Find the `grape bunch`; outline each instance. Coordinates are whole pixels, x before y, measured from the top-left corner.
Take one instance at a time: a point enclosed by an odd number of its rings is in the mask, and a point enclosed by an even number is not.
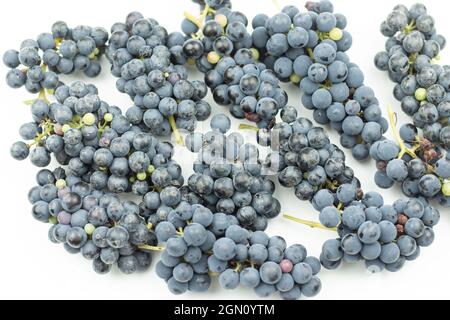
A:
[[[226,134],[230,128],[231,120],[223,114],[217,114],[212,118],[211,125],[212,130],[203,134],[199,133],[192,133],[186,137],[186,145],[191,152],[197,153],[197,159],[193,165],[195,173],[188,178],[187,185],[181,189],[184,198],[191,204],[201,204],[213,211],[236,216],[241,226],[251,230],[258,230],[263,231],[267,228],[268,220],[278,216],[281,209],[281,204],[273,195],[275,191],[275,186],[268,176],[270,168],[264,168],[260,158],[258,148],[252,144],[244,143],[243,136],[239,133]]]
[[[267,68],[274,70],[281,81],[289,81],[300,86],[303,92],[302,103],[308,109],[314,110],[313,116],[316,122],[324,125],[329,124],[332,128],[340,133],[342,146],[351,150],[356,159],[363,160],[369,157],[369,147],[376,141],[382,139],[382,134],[388,130],[388,122],[382,116],[381,109],[372,89],[364,84],[364,74],[356,64],[352,63],[346,53],[352,44],[352,37],[345,29],[347,22],[345,16],[338,14],[333,14],[333,5],[327,0],[316,3],[310,2],[306,5],[308,12],[300,12],[298,8],[291,6],[285,7],[282,12],[272,17],[262,14],[255,16],[252,22],[254,29],[252,34],[253,40],[253,46],[259,50],[261,58]]]
[[[38,185],[32,188],[27,196],[33,206],[31,212],[34,218],[43,223],[51,224],[48,235],[50,241],[57,244],[63,244],[65,249],[72,254],[80,253],[85,258],[92,261],[93,269],[100,274],[108,273],[114,264],[125,274],[131,274],[137,271],[144,271],[149,268],[152,258],[149,251],[140,247],[157,246],[157,239],[155,233],[149,229],[144,218],[140,216],[140,207],[133,202],[129,201],[121,201],[116,194],[95,190],[86,182],[70,179],[66,169],[60,167],[52,171],[45,169],[40,170],[36,177]]]
[[[208,53],[213,50],[213,42],[221,36],[227,23],[226,17],[231,13],[233,13],[233,22],[241,22],[247,25],[248,21],[243,13],[232,10],[232,5],[231,0],[214,0],[210,1],[200,0],[192,0],[199,5],[201,15],[198,17],[186,11],[184,14],[184,18],[181,23],[181,30],[186,37],[187,42],[179,47],[173,48],[172,53],[174,54],[173,58],[183,61],[189,58],[191,63],[196,63],[199,69],[205,68],[209,70],[213,67],[208,61]],[[228,42],[227,39],[220,39],[224,41]],[[246,35],[248,39],[248,32]]]
[[[386,41],[385,50],[375,56],[375,64],[381,71],[387,71],[391,80],[396,83],[394,90],[394,97],[401,102],[402,111],[412,117],[414,125],[422,130],[423,138],[440,145],[447,150],[450,148],[450,126],[448,120],[450,113],[450,101],[448,92],[450,92],[450,67],[436,64],[440,51],[444,49],[446,42],[444,37],[436,33],[435,21],[427,12],[426,7],[422,4],[415,4],[408,10],[404,5],[397,5],[381,25],[381,33],[388,38]]]
[[[103,28],[95,28],[81,25],[71,29],[65,22],[59,21],[53,24],[50,33],[40,33],[36,39],[28,39],[22,42],[19,51],[15,50],[9,50],[4,53],[3,58],[3,62],[10,69],[6,76],[6,81],[9,86],[13,88],[20,88],[24,86],[29,93],[44,93],[46,89],[52,91],[61,85],[59,74],[71,74],[77,71],[82,71],[87,77],[96,77],[101,71],[101,67],[99,59],[105,50],[106,43],[109,36],[107,31]]]
[[[252,47],[252,38],[247,29],[248,19],[242,13],[232,11],[227,8],[222,8],[214,13],[210,18],[202,16],[205,21],[188,16],[182,25],[184,33],[192,36],[183,44],[183,50],[177,50],[180,55],[184,55],[187,59],[195,61],[199,70],[205,74],[205,83],[212,91],[215,102],[221,105],[229,106],[231,114],[238,119],[245,119],[257,123],[259,127],[268,128],[272,126],[279,111],[287,105],[287,94],[280,86],[278,79],[271,70],[267,70],[263,63],[258,63],[259,53]],[[177,61],[183,58],[176,58]]]
[[[215,69],[208,72],[205,76],[205,82],[213,91],[214,100],[221,105],[228,105],[233,116],[238,119],[246,119],[257,124],[261,128],[271,128],[276,121],[276,117],[280,111],[287,105],[288,98],[286,92],[281,88],[278,80],[273,71],[267,69],[261,64],[255,64],[253,60],[251,51],[246,49],[241,49],[235,54],[234,58],[228,57],[222,58],[217,64]]]
[[[260,145],[270,147],[273,151],[268,157],[272,163],[275,158],[278,162],[278,180],[282,186],[294,189],[297,197],[301,200],[308,200],[319,213],[319,223],[308,221],[285,215],[289,219],[313,227],[336,230],[340,238],[326,241],[322,247],[321,262],[326,269],[336,269],[342,261],[353,262],[365,259],[367,268],[372,272],[379,272],[385,268],[390,271],[396,271],[401,268],[406,260],[413,260],[420,254],[418,246],[427,247],[434,241],[434,234],[432,227],[438,223],[440,218],[440,212],[429,205],[428,201],[417,194],[408,194],[412,199],[396,201],[392,206],[384,204],[383,196],[376,192],[363,192],[360,182],[355,176],[353,170],[345,164],[345,155],[339,148],[332,144],[324,130],[314,126],[307,118],[296,118],[297,112],[293,107],[287,107],[281,114],[283,122],[278,123],[271,131],[260,129],[257,134],[257,139]],[[397,145],[387,139],[373,144],[371,152],[375,149],[383,155],[393,151],[397,154],[400,150]],[[450,168],[448,161],[441,166]],[[397,173],[396,168],[389,172]]]
[[[283,121],[275,125],[272,130],[260,129],[257,133],[257,141],[261,146],[270,147],[271,151],[262,164],[266,167],[270,166],[273,173],[277,175],[279,183],[285,188],[294,188],[296,196],[302,201],[311,201],[314,207],[320,211],[322,202],[321,198],[325,195],[334,202],[333,194],[342,185],[352,185],[355,189],[355,196],[361,187],[359,180],[355,178],[353,170],[345,164],[345,153],[332,143],[323,128],[314,127],[311,121],[305,118],[297,118],[297,110],[292,107],[286,107],[281,114]]]
[[[78,156],[84,146],[95,147],[99,142],[99,137],[108,126],[115,122],[114,115],[121,115],[121,110],[115,106],[111,106],[99,98],[97,87],[79,81],[68,85],[61,85],[55,91],[56,102],[52,103],[45,97],[41,97],[33,101],[31,105],[31,113],[33,121],[23,124],[19,130],[20,135],[28,144],[22,141],[14,143],[10,150],[12,157],[18,160],[23,160],[29,157],[34,166],[43,167],[49,166],[52,153],[60,164],[66,165],[71,157]]]
[[[341,222],[338,227],[339,239],[333,239],[326,241],[323,245],[320,260],[324,267],[331,270],[335,269],[343,262],[354,263],[364,259],[367,270],[373,273],[378,273],[385,269],[391,272],[397,272],[403,267],[406,261],[412,261],[418,258],[422,247],[429,247],[433,242],[435,237],[433,228],[440,220],[439,211],[430,206],[424,198],[412,198],[408,200],[398,200],[392,205],[385,205],[382,196],[374,191],[365,194],[361,201],[352,200],[340,214],[334,206],[325,207],[320,214],[324,222],[334,226],[334,221],[340,217]],[[350,200],[348,189],[337,196]]]
[[[160,260],[156,265],[156,272],[159,277],[165,280],[170,291],[175,294],[181,294],[187,291],[198,292],[206,292],[212,283],[211,276],[218,276],[219,285],[223,288],[229,290],[235,289],[240,286],[253,289],[259,297],[268,297],[278,292],[283,299],[293,300],[299,299],[302,294],[308,297],[316,296],[321,290],[321,283],[317,275],[321,268],[320,261],[316,258],[307,255],[305,247],[298,244],[287,247],[286,242],[283,238],[277,236],[271,237],[261,231],[252,232],[240,226],[237,220],[234,216],[216,213],[200,205],[192,205],[179,215],[179,219],[184,221],[184,228],[170,222],[162,222],[156,227],[155,232],[159,242],[166,243]]]
[[[448,153],[426,139],[422,140],[417,140],[418,134],[417,128],[411,124],[405,124],[400,129],[397,138],[400,143],[397,144],[389,140],[378,141],[373,144],[370,150],[371,157],[376,161],[377,171],[375,175],[375,181],[378,186],[384,189],[388,189],[396,183],[400,183],[404,194],[409,197],[416,197],[420,196],[430,200],[435,199],[442,205],[446,207],[450,206],[450,157]]]
[[[174,65],[171,61],[171,48],[176,47],[184,43],[184,36],[178,32],[170,34],[153,19],[147,19],[137,12],[132,12],[127,17],[125,23],[117,23],[113,25],[106,54],[112,66],[111,71],[113,75],[119,78],[116,83],[117,89],[121,92],[129,95],[137,108],[133,108],[133,112],[136,112],[136,121],[142,121],[155,136],[166,136],[174,132],[178,143],[182,143],[178,129],[193,131],[197,125],[197,121],[203,121],[208,118],[211,112],[211,106],[203,100],[207,93],[207,86],[201,81],[189,81],[187,72],[181,61]]]
[[[172,159],[174,151],[171,143],[159,141],[149,133],[144,132],[128,131],[122,135],[116,136],[112,130],[110,136],[103,135],[101,146],[96,150],[92,148],[83,149],[79,156],[70,160],[68,168],[77,176],[83,178],[86,174],[92,187],[97,190],[107,190],[115,193],[132,192],[138,195],[144,195],[151,190],[158,190],[170,186],[181,186],[184,182],[180,165]]]
[[[87,182],[96,190],[108,189],[112,193],[132,192],[139,195],[144,195],[152,188],[162,188],[171,185],[181,186],[184,182],[180,166],[172,158],[174,151],[171,143],[160,141],[137,125],[133,125],[133,108],[129,109],[124,116],[118,107],[110,106],[99,98],[96,86],[76,82],[68,86],[62,85],[55,92],[56,102],[51,104],[42,99],[36,99],[30,108],[34,121],[21,126],[19,132],[23,139],[34,141],[28,144],[22,141],[14,143],[11,149],[12,156],[19,161],[29,156],[32,163],[39,167],[47,167],[50,163],[52,153],[60,164],[67,165],[73,178]]]
[[[172,58],[176,61],[187,61],[196,65],[201,72],[205,73],[213,69],[219,60],[225,56],[233,56],[241,49],[251,49],[252,43],[252,39],[250,34],[247,30],[248,20],[244,14],[238,11],[233,11],[227,7],[222,7],[216,10],[207,4],[202,10],[201,16],[198,18],[191,14],[185,12],[185,17],[181,24],[181,29],[185,36],[185,41],[179,46],[171,47]],[[252,50],[253,54],[257,54],[256,50]]]

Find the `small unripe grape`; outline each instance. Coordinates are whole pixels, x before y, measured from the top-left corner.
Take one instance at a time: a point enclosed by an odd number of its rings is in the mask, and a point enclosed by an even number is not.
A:
[[[343,33],[341,29],[337,28],[333,28],[329,33],[329,35],[330,39],[334,41],[338,41],[342,39],[343,35]]]
[[[415,98],[419,101],[424,101],[426,99],[427,95],[427,90],[423,88],[420,88],[416,90],[415,94]]]

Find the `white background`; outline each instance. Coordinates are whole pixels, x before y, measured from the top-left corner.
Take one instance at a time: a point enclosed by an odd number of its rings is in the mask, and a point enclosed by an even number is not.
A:
[[[0,141],[1,176],[0,279],[0,298],[61,299],[69,298],[92,299],[253,299],[257,296],[249,290],[240,289],[229,292],[214,285],[209,293],[199,294],[189,293],[180,297],[173,296],[167,289],[165,283],[156,276],[153,268],[145,273],[128,276],[122,275],[117,269],[107,276],[99,276],[92,271],[90,262],[77,255],[69,255],[61,246],[50,243],[47,239],[48,226],[34,220],[30,214],[31,207],[27,200],[27,192],[35,183],[34,177],[37,170],[28,160],[18,163],[9,157],[9,146],[19,138],[18,129],[22,123],[30,121],[29,108],[21,102],[32,97],[24,90],[11,90],[1,79],[0,83],[2,134]],[[188,0],[141,1],[133,0],[114,2],[80,0],[65,3],[60,1],[41,0],[32,4],[28,1],[2,1],[0,7],[1,53],[10,48],[18,49],[21,41],[27,38],[34,38],[41,32],[49,32],[53,21],[64,20],[72,27],[81,24],[108,28],[115,22],[124,20],[127,13],[134,10],[141,11],[147,17],[156,18],[169,32],[178,30],[185,9],[197,15],[198,7]],[[450,211],[441,209],[442,220],[435,229],[436,240],[432,247],[423,249],[420,259],[408,263],[397,275],[386,272],[370,276],[365,270],[363,263],[352,266],[345,265],[334,271],[324,271],[319,274],[323,284],[322,292],[316,299],[448,299],[450,283],[449,269],[450,261]],[[390,103],[399,108],[392,95],[393,85],[384,74],[373,67],[373,56],[384,47],[384,39],[379,32],[379,25],[397,1],[380,0],[376,1],[334,0],[335,11],[345,14],[349,20],[347,28],[353,36],[353,46],[349,53],[351,59],[361,67],[366,76],[366,83],[374,88],[383,108]],[[310,254],[319,256],[322,242],[336,235],[330,232],[311,229],[285,220],[280,217],[271,222],[268,231],[271,235],[282,235],[291,243],[303,243],[308,249]],[[131,105],[128,97],[116,91],[114,78],[110,74],[105,60],[104,69],[100,77],[91,81],[99,87],[102,99],[125,109]],[[292,214],[306,219],[317,220],[317,214],[309,203],[299,201],[291,191],[279,188],[276,193],[282,204],[282,212]],[[436,21],[438,31],[450,38],[450,21],[447,16],[450,6],[446,1],[429,1],[424,2]],[[262,12],[272,15],[278,11],[271,0],[239,1],[234,0],[234,8],[245,13],[250,18]],[[378,190],[373,181],[374,163],[356,163],[348,152],[348,162],[362,182],[364,190]],[[299,115],[311,117],[311,112],[301,107],[300,93],[291,86],[284,86],[289,95],[289,103],[299,109]],[[190,160],[181,150],[177,150],[177,159],[183,166],[185,177],[192,173]],[[401,196],[399,188],[382,192],[387,203],[391,203]],[[442,63],[448,63],[450,55],[447,49],[442,53]],[[215,112],[227,112],[223,107],[215,106]],[[192,72],[192,78],[202,78],[198,72]],[[281,6],[292,3],[287,0],[280,0]],[[0,73],[4,76],[8,70],[2,66]],[[408,120],[403,114],[399,117],[402,123]],[[333,142],[338,143],[337,135],[332,134]],[[81,75],[63,79],[67,81],[75,79]],[[411,5],[414,1],[403,1],[407,6]],[[303,1],[295,1],[298,5],[303,5]],[[210,94],[208,102],[213,103]]]

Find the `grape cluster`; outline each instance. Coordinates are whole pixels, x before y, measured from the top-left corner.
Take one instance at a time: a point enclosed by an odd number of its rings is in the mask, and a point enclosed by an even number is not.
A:
[[[369,157],[369,148],[372,143],[381,139],[384,132],[388,131],[388,122],[382,117],[380,107],[372,89],[364,85],[364,74],[356,64],[352,63],[346,53],[352,44],[352,37],[345,29],[347,22],[345,16],[338,14],[333,14],[333,5],[327,0],[316,3],[311,2],[306,5],[308,12],[300,12],[298,8],[291,6],[285,7],[282,12],[272,17],[262,14],[255,16],[252,22],[254,29],[252,34],[254,47],[260,51],[261,59],[268,68],[274,70],[281,81],[290,81],[299,85],[303,92],[302,102],[305,107],[314,111],[314,119],[321,124],[328,124],[341,135],[341,144],[346,148],[351,149],[356,159],[363,160]]]
[[[378,53],[375,57],[375,64],[380,70],[387,71],[391,80],[395,82],[394,95],[397,100],[401,101],[401,108],[405,113],[413,118],[413,124],[406,124],[401,127],[397,139],[401,148],[396,147],[385,141],[373,146],[372,155],[377,162],[378,171],[375,177],[376,182],[380,187],[387,188],[398,182],[402,183],[403,192],[408,196],[415,196],[420,195],[429,199],[435,198],[444,206],[449,206],[449,160],[445,157],[450,144],[450,127],[448,123],[448,85],[446,81],[450,74],[447,66],[442,67],[435,63],[441,50],[445,47],[446,42],[444,37],[436,33],[434,20],[427,12],[426,7],[422,4],[415,4],[409,9],[402,5],[397,5],[380,27],[381,33],[388,38],[385,51]],[[387,150],[382,150],[384,145],[388,146]],[[422,129],[420,133],[418,128]]]
[[[401,268],[406,260],[413,260],[419,256],[419,246],[427,247],[434,241],[434,234],[432,227],[438,223],[440,218],[440,212],[429,205],[427,200],[417,194],[407,194],[412,199],[396,201],[392,206],[384,204],[383,196],[376,192],[363,192],[360,182],[354,175],[353,170],[345,164],[345,155],[339,148],[332,144],[324,130],[314,126],[307,118],[296,118],[297,112],[293,107],[287,107],[281,114],[283,122],[278,123],[271,131],[260,129],[257,134],[257,139],[260,145],[270,147],[273,151],[268,157],[272,163],[276,158],[278,170],[278,179],[281,185],[287,188],[294,188],[296,196],[301,200],[308,200],[319,213],[319,223],[304,220],[289,216],[284,216],[291,220],[313,227],[336,230],[340,238],[324,242],[321,257],[321,264],[328,269],[336,269],[342,261],[354,262],[365,259],[367,268],[372,272],[378,272],[385,268],[390,271],[396,271]],[[372,144],[371,153],[375,150],[384,155],[390,152],[397,154],[400,150],[397,145],[386,140]],[[389,166],[389,171],[396,175],[399,169]],[[441,166],[450,168],[448,161]],[[421,182],[422,185],[428,186],[428,182]]]
[[[31,113],[33,121],[22,125],[19,130],[20,135],[28,144],[22,141],[14,143],[10,150],[13,157],[18,160],[23,160],[29,157],[32,163],[39,167],[48,167],[53,153],[59,163],[64,165],[68,163],[70,157],[78,156],[85,145],[91,147],[98,145],[99,137],[107,126],[113,122],[114,115],[121,115],[120,109],[114,106],[110,106],[99,98],[97,88],[93,85],[89,85],[82,82],[76,82],[68,86],[62,84],[55,91],[56,102],[52,103],[45,97],[40,97],[31,103]]]
[[[47,167],[50,163],[52,153],[60,164],[67,165],[73,178],[87,182],[96,190],[107,190],[111,192],[118,193],[133,191],[137,195],[144,195],[152,188],[163,188],[171,185],[180,186],[184,183],[181,168],[172,158],[174,151],[171,143],[160,141],[137,125],[132,125],[133,117],[128,109],[125,117],[117,106],[110,106],[99,98],[96,87],[78,81],[68,86],[62,85],[55,92],[56,103],[50,103],[38,98],[32,105],[31,110],[34,122],[24,124],[19,131],[23,139],[34,141],[28,144],[22,141],[14,143],[11,149],[12,156],[19,161],[29,156],[33,164],[39,167]]]
[[[184,43],[184,36],[178,32],[170,34],[153,19],[145,19],[141,13],[133,12],[127,16],[125,23],[117,23],[113,25],[106,54],[112,66],[111,71],[113,75],[119,78],[116,83],[116,87],[120,92],[127,93],[136,105],[132,110],[136,122],[143,122],[154,135],[161,136],[167,136],[173,131],[179,143],[182,143],[177,128],[189,131],[194,131],[198,121],[203,121],[208,118],[211,112],[211,106],[203,100],[207,93],[207,86],[201,81],[189,81],[187,71],[183,65],[186,61],[171,62],[172,51]]]
[[[252,41],[250,33],[247,31],[248,19],[242,12],[234,11],[225,6],[215,10],[210,5],[206,5],[202,10],[201,16],[198,18],[186,12],[180,28],[185,35],[185,40],[181,47],[171,48],[174,61],[188,61],[193,64],[194,62],[199,70],[204,73],[213,69],[219,60],[225,56],[234,56],[240,49],[251,49]],[[254,55],[258,52],[253,51]]]
[[[38,221],[51,224],[48,234],[50,241],[57,244],[63,244],[65,249],[72,254],[80,253],[85,258],[92,261],[95,272],[102,274],[108,273],[114,264],[125,274],[131,274],[137,271],[144,271],[149,268],[152,258],[149,251],[138,247],[147,246],[154,246],[158,243],[155,233],[149,229],[144,219],[140,215],[140,208],[132,201],[121,201],[116,194],[95,190],[86,182],[70,179],[67,170],[60,167],[52,171],[45,169],[40,170],[36,177],[38,184],[29,191],[28,198],[32,205],[32,215]]]
[[[38,93],[46,90],[54,90],[61,85],[59,74],[70,74],[76,71],[82,71],[87,77],[96,77],[101,71],[101,66],[98,59],[105,50],[105,46],[109,36],[107,31],[103,28],[94,28],[87,26],[78,26],[74,28],[70,28],[65,22],[59,21],[53,24],[50,33],[42,33],[35,39],[28,39],[22,42],[19,51],[15,50],[9,50],[4,53],[3,58],[4,64],[11,69],[6,76],[6,81],[9,86],[13,88],[20,88],[24,86],[29,93]]]
[[[199,70],[205,74],[205,83],[212,91],[215,102],[221,105],[229,106],[231,114],[238,119],[245,119],[257,123],[259,127],[266,128],[273,126],[276,117],[280,110],[287,105],[287,94],[279,85],[279,81],[271,70],[267,70],[264,64],[258,63],[259,53],[252,47],[252,38],[247,29],[248,19],[242,13],[232,11],[227,8],[222,8],[210,16],[203,17],[205,22],[188,16],[191,20],[186,18],[182,26],[184,33],[192,36],[184,44],[182,53],[190,60],[194,60]],[[205,12],[209,12],[207,7]]]
[[[195,173],[188,178],[187,185],[181,191],[184,197],[192,204],[201,204],[213,211],[236,216],[241,226],[251,230],[266,230],[268,223],[268,219],[273,219],[279,215],[281,208],[281,204],[273,195],[275,191],[275,185],[268,177],[270,167],[265,167],[260,159],[258,148],[251,144],[245,143],[242,135],[238,133],[226,134],[230,127],[230,119],[221,113],[212,118],[211,125],[212,130],[203,134],[199,133],[192,133],[186,137],[186,144],[190,151],[199,154],[193,165]]]
[[[418,132],[416,127],[411,124],[406,124],[400,128],[398,137],[399,145],[389,140],[379,141],[374,143],[370,150],[371,157],[376,161],[377,169],[375,176],[375,181],[378,186],[384,189],[388,189],[396,183],[400,183],[404,194],[409,197],[416,197],[420,196],[430,199],[435,199],[442,205],[448,207],[450,203],[450,156],[444,152],[437,146],[427,140],[417,141]]]
[[[450,114],[450,100],[448,92],[450,91],[450,67],[436,64],[440,51],[444,49],[446,42],[444,37],[436,33],[435,21],[427,12],[426,7],[422,4],[415,4],[408,10],[404,5],[397,5],[381,25],[381,33],[388,38],[386,42],[385,50],[375,55],[375,64],[380,70],[387,71],[391,80],[396,83],[394,94],[395,98],[400,101],[402,110],[408,115],[412,117],[415,126],[422,129],[423,138],[440,145],[446,149],[450,149],[450,127],[448,121]]]
[[[412,198],[408,200],[398,200],[392,205],[385,205],[381,195],[374,192],[366,193],[361,201],[355,202],[349,197],[351,190],[342,190],[338,196],[351,201],[340,214],[334,206],[325,207],[320,214],[324,222],[333,222],[340,217],[341,223],[338,228],[339,239],[333,239],[326,241],[323,245],[320,259],[323,266],[327,269],[336,269],[343,261],[347,263],[354,263],[360,260],[364,260],[368,270],[373,273],[380,272],[385,269],[391,272],[396,272],[402,268],[406,261],[415,260],[420,254],[420,248],[430,246],[435,238],[433,228],[439,221],[440,217],[439,211],[431,207],[424,198]]]
[[[217,64],[215,69],[208,72],[205,76],[205,80],[208,85],[213,91],[213,97],[218,104],[229,106],[231,114],[238,119],[246,119],[257,124],[261,128],[272,128],[279,112],[286,106],[288,100],[286,92],[279,85],[279,81],[273,72],[262,65],[253,63],[251,50],[240,49],[233,58],[229,57],[222,58]],[[244,52],[248,60],[239,60]]]
[[[262,231],[251,232],[239,225],[238,221],[234,216],[216,213],[200,205],[193,205],[179,214],[179,219],[185,223],[183,227],[168,221],[162,222],[156,227],[155,232],[159,242],[166,243],[160,260],[156,265],[156,272],[158,276],[166,281],[170,291],[175,294],[181,294],[187,291],[198,292],[204,292],[208,290],[211,284],[211,275],[218,276],[218,281],[221,287],[228,290],[236,289],[240,285],[254,290],[259,297],[268,297],[278,292],[283,299],[296,300],[302,295],[309,297],[315,296],[321,290],[321,283],[317,275],[321,268],[320,261],[316,258],[307,256],[307,252],[304,246],[298,244],[287,247],[284,239],[278,236],[270,237]]]
[[[264,163],[271,166],[278,178],[279,183],[285,188],[294,188],[296,196],[301,200],[310,201],[319,212],[322,206],[317,197],[327,196],[334,201],[333,193],[342,185],[352,185],[355,191],[361,187],[359,180],[355,178],[353,170],[345,164],[345,154],[336,146],[332,144],[324,129],[318,127],[314,127],[311,121],[305,118],[297,118],[297,111],[292,107],[287,107],[281,114],[283,121],[275,125],[271,131],[262,129],[257,132],[257,141],[262,146],[269,147],[273,150],[267,157]]]
[[[110,192],[119,193],[132,191],[134,194],[143,195],[147,193],[151,190],[158,190],[170,186],[180,187],[184,182],[180,165],[172,159],[174,151],[172,143],[159,141],[149,133],[143,132],[128,131],[121,135],[114,137],[113,133],[108,137],[103,136],[103,146],[95,150],[91,148],[77,158],[72,159],[69,163],[69,168],[76,174],[83,176],[83,172],[91,166],[89,174],[89,181],[94,189],[101,190],[107,188]],[[71,164],[75,162],[75,169]]]

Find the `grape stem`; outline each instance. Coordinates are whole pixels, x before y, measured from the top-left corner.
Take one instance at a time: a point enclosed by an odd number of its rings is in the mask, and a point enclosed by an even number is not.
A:
[[[27,105],[31,105],[37,100],[43,100],[45,103],[50,104],[50,102],[47,97],[44,89],[41,89],[39,93],[37,98],[36,99],[32,99],[23,101],[24,104]]]
[[[413,75],[414,71],[414,65],[418,55],[416,54],[418,53],[413,53],[415,54],[411,54],[408,61],[409,67],[409,74],[412,75]]]
[[[323,82],[320,86],[321,88],[326,89],[330,89],[332,86],[332,84],[330,80],[327,80]]]
[[[258,132],[259,130],[259,128],[255,126],[246,124],[240,124],[239,126],[239,130],[252,130]]]
[[[140,245],[142,246],[138,246],[139,249],[149,251],[158,251],[160,252],[165,250],[165,248],[164,247],[156,246],[144,245]]]
[[[306,50],[309,56],[314,62],[315,58],[314,60],[314,54],[312,49],[310,48],[306,48]]]
[[[209,6],[210,5],[206,4],[204,9],[201,13],[200,17],[198,18],[186,11],[184,13],[185,18],[196,25],[199,29],[199,32],[200,32],[203,26],[204,21],[208,13],[213,12]],[[196,34],[197,36],[198,34],[198,33]]]
[[[392,106],[388,105],[388,111],[390,123],[394,135],[401,150],[398,157],[399,158],[401,159],[405,154],[407,154],[414,158],[417,158],[417,155],[413,151],[406,147],[406,146],[397,129],[396,128],[396,119],[395,121],[396,115],[392,110]]]
[[[404,28],[403,33],[408,34],[412,32],[416,27],[416,21],[413,19],[410,24],[409,24]]]
[[[272,1],[275,6],[277,10],[277,11],[281,11],[281,6],[278,0],[272,0]]]
[[[44,129],[42,133],[36,136],[36,137],[33,142],[27,145],[28,147],[29,148],[30,148],[35,145],[40,144],[43,139],[48,137],[53,131],[54,129],[54,125],[48,120],[44,122],[43,122],[41,126]]]
[[[178,235],[182,237],[184,236],[184,233],[183,228],[180,227],[180,229],[179,227],[176,233]]]
[[[443,125],[448,125],[450,123],[449,119],[450,121],[449,117],[444,117],[446,118],[442,118],[439,120],[439,124],[440,123]]]
[[[202,24],[200,20],[198,18],[186,11],[184,13],[185,18],[196,25],[199,29],[201,28],[201,24]]]
[[[48,99],[47,98],[45,91],[46,90],[42,90],[39,92],[38,99],[44,100],[48,105],[50,103]]]
[[[172,129],[173,133],[174,134],[176,143],[181,146],[184,146],[184,142],[182,137],[177,127],[175,119],[173,115],[172,114],[169,118],[169,122]]]
[[[57,50],[58,52],[60,47],[60,46],[63,40],[63,38],[59,37],[55,39],[55,46]]]
[[[283,216],[285,219],[293,221],[310,227],[313,228],[317,228],[329,231],[337,231],[337,228],[328,228],[317,222],[310,221],[301,219],[291,216],[287,215],[283,215]]]
[[[433,64],[437,64],[441,59],[440,55],[438,55],[432,59],[431,62]]]
[[[87,57],[91,60],[97,60],[97,57],[100,52],[98,48],[94,48],[96,49]]]
[[[327,188],[333,191],[337,189],[338,187],[337,183],[336,181],[332,181],[328,179],[327,180],[325,184]]]
[[[329,33],[327,32],[323,32],[317,31],[317,34],[320,40],[322,41],[328,39],[330,39]]]

